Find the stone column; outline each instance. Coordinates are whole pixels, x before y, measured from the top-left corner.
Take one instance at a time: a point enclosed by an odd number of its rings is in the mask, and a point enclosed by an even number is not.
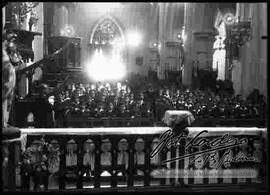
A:
[[[267,40],[262,38],[262,36],[267,36],[267,7],[266,3],[237,3],[237,16],[240,16],[240,21],[251,19],[252,36],[252,40],[251,40],[241,47],[239,49],[239,58],[242,71],[242,78],[235,77],[232,82],[238,82],[241,84],[239,93],[245,96],[249,94],[255,88],[259,89],[261,93],[267,94],[267,48]]]
[[[211,5],[207,3],[185,3],[185,20],[184,22],[187,39],[186,39],[184,48],[185,54],[185,65],[183,73],[183,84],[187,86],[192,86],[192,65],[194,61],[199,61],[199,68],[203,69],[207,67],[212,67],[213,44],[215,40],[216,33],[214,29],[214,15],[216,11],[215,5]]]
[[[158,71],[158,78],[162,80],[167,78],[166,77],[166,72],[171,68],[176,69],[177,63],[179,63],[177,57],[179,57],[178,52],[179,54],[179,49],[176,45],[179,40],[176,39],[176,34],[177,32],[181,32],[182,28],[182,22],[177,23],[178,20],[179,22],[179,18],[176,18],[177,14],[177,12],[181,11],[180,6],[184,5],[180,4],[160,3],[159,5],[160,10],[159,19],[159,40],[161,44],[160,51],[160,65]],[[175,46],[172,45],[174,44]]]
[[[3,7],[2,10],[2,29],[4,29],[6,18],[6,7]]]
[[[34,26],[33,27],[34,30],[33,31],[42,33],[42,35],[40,36],[35,36],[34,40],[33,41],[33,50],[35,55],[34,56],[34,62],[43,59],[44,55],[44,45],[43,47],[44,41],[44,14],[43,10],[44,3],[42,3],[40,2],[37,7],[34,8],[38,14],[39,19],[36,25]],[[34,74],[33,76],[33,80],[40,80],[42,75],[42,71],[39,67],[38,69],[36,69]]]
[[[214,17],[215,11],[216,11],[214,6],[211,6],[207,3],[201,3],[195,5],[195,11],[193,14],[196,19],[195,18],[194,26],[194,30],[193,34],[194,38],[193,46],[194,50],[194,55],[195,59],[199,61],[200,69],[203,69],[208,67],[212,67],[212,62],[211,64],[213,53],[213,44],[215,40],[215,35],[216,37],[217,33],[214,28]]]
[[[184,20],[185,31],[186,39],[184,43],[184,54],[185,58],[184,65],[184,69],[182,73],[182,79],[183,85],[187,86],[191,86],[192,82],[192,63],[193,59],[192,52],[192,44],[193,40],[192,31],[192,22],[191,18],[193,13],[193,5],[195,4],[189,3],[185,3]]]
[[[166,36],[165,32],[166,24],[166,15],[167,9],[166,11],[167,3],[160,3],[159,6],[160,6],[159,11],[159,40],[161,45],[160,50],[160,63],[158,69],[158,78],[161,80],[165,79],[165,65],[166,59],[165,61],[166,55],[166,49],[165,42]]]

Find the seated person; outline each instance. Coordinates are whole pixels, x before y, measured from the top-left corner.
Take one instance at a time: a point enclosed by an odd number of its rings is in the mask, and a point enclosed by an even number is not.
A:
[[[214,117],[220,117],[220,115],[221,115],[219,106],[215,101],[214,103],[210,110],[210,115]]]
[[[85,95],[88,95],[86,96],[90,95],[91,88],[90,87],[86,87],[85,91]]]
[[[95,117],[100,118],[102,117],[106,117],[105,107],[106,107],[105,103],[101,102],[99,104],[98,102],[97,108],[95,110]]]
[[[225,118],[227,113],[226,112],[226,107],[224,102],[221,102],[219,105],[219,111],[220,117]]]
[[[255,105],[256,104],[252,104],[252,100],[248,99],[247,98],[246,106],[248,110],[248,116],[252,118],[255,118],[259,116],[259,114],[258,110]]]
[[[131,90],[129,86],[127,86],[126,89],[126,95],[130,96],[129,95],[131,94]]]
[[[117,112],[117,117],[130,117],[130,113],[128,109],[127,111],[125,104],[120,104],[118,114]]]
[[[80,113],[80,109],[81,105],[79,100],[79,96],[75,96],[74,98],[74,102],[71,103],[70,108],[70,114],[72,115],[76,115],[77,117]]]
[[[225,101],[225,113],[226,117],[233,117],[234,110],[234,106],[232,102],[228,100],[227,103]]]
[[[80,115],[84,117],[86,117],[90,115],[90,111],[91,110],[87,109],[86,104],[87,103],[83,102],[80,109]]]
[[[176,105],[176,109],[179,110],[186,110],[187,109],[186,104],[184,97],[183,93],[182,95],[181,93],[180,98],[177,99]]]
[[[109,117],[116,117],[117,115],[117,113],[112,102],[110,102],[109,101],[108,106],[106,110],[106,116]]]
[[[134,94],[132,93],[130,93],[129,100],[129,104],[135,104],[134,98]]]
[[[64,100],[64,96],[60,93],[59,93],[54,104],[55,117],[56,123],[56,127],[62,127],[63,125],[63,123],[65,115],[65,110],[66,108],[64,104],[63,105]]]
[[[146,103],[144,107],[140,107],[141,116],[144,117],[149,118],[153,117],[153,112],[152,112],[150,103]]]
[[[86,91],[84,86],[83,83],[79,83],[79,87],[78,85],[79,90],[83,93]]]
[[[91,109],[96,107],[96,102],[94,98],[90,96],[87,97],[87,101],[86,104],[88,105],[85,105],[89,108],[91,108]]]
[[[185,107],[186,105],[187,110],[188,110],[192,112],[192,111],[194,104],[192,99],[190,97],[186,102]]]
[[[64,92],[63,99],[64,101],[71,100],[70,95],[70,90],[69,92],[68,90]]]
[[[234,117],[237,118],[245,118],[247,116],[248,112],[248,111],[245,105],[244,106],[244,101],[239,95],[236,99],[236,104],[234,108]]]
[[[106,102],[113,102],[114,98],[115,95],[113,91],[108,91],[108,95],[106,97]]]
[[[199,109],[197,111],[197,115],[200,117],[208,117],[210,113],[206,103],[205,102],[201,104],[200,103]]]
[[[114,108],[118,108],[119,103],[118,98],[119,97],[115,96],[113,98],[113,102],[112,102],[114,106]]]
[[[163,95],[163,89],[159,89],[158,93],[158,97],[164,96]]]
[[[123,103],[125,98],[125,93],[123,89],[121,89],[120,92],[118,100],[119,102]]]
[[[175,94],[174,94],[172,99],[174,108],[175,110],[176,108],[177,101],[180,97],[180,91],[181,90],[177,89]]]
[[[170,90],[168,89],[166,89],[164,95],[163,96],[170,99],[171,98],[170,94]]]
[[[138,98],[140,100],[141,100],[145,101],[145,97],[143,92],[140,92]]]
[[[267,112],[267,104],[266,97],[263,95],[259,95],[259,99],[258,100],[255,104],[257,105],[256,107],[258,108],[259,112],[259,116],[262,118],[266,118]]]
[[[101,95],[95,100],[99,103],[106,104],[106,96],[102,94],[103,95]]]

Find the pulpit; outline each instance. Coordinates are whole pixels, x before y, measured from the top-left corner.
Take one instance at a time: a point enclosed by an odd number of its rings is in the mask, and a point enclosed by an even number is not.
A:
[[[67,44],[69,44],[65,51],[58,55],[54,62],[48,66],[48,70],[45,72],[56,72],[60,69],[73,68],[80,67],[80,52],[81,38],[74,37],[54,36],[53,36],[48,38],[48,53],[49,55],[55,52],[63,47]]]

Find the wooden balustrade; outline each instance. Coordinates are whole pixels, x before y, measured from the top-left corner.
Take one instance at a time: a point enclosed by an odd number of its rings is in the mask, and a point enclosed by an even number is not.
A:
[[[221,128],[205,127],[201,128],[193,127],[188,128],[188,132],[187,139],[182,139],[180,143],[177,147],[166,147],[159,151],[157,155],[151,158],[151,153],[157,146],[164,137],[164,132],[178,132],[168,127],[114,127],[110,128],[68,128],[46,129],[21,129],[23,135],[27,135],[27,140],[26,149],[34,145],[38,146],[41,143],[37,140],[43,139],[50,144],[55,150],[59,149],[59,154],[53,155],[47,149],[42,152],[47,154],[46,169],[33,171],[29,174],[23,165],[21,169],[21,184],[16,187],[21,190],[85,190],[104,189],[108,187],[112,189],[131,189],[143,187],[173,187],[178,186],[179,189],[184,186],[192,188],[198,186],[206,190],[211,185],[217,187],[227,185],[234,186],[243,185],[247,187],[253,185],[259,186],[266,185],[266,178],[267,174],[266,167],[266,148],[267,142],[266,133],[266,129],[258,128]],[[199,153],[195,156],[189,154],[210,149],[205,146],[200,148],[192,147],[187,147],[191,140],[204,130],[209,132],[200,134],[200,138],[206,138],[210,140],[223,136],[227,133],[235,138],[247,138],[248,142],[246,146],[237,146],[220,150],[211,151],[217,153],[214,159],[209,160],[206,155],[212,152]],[[256,155],[260,161],[249,163],[245,161],[236,163],[234,162],[224,164],[224,156],[228,159],[228,154],[234,156],[240,152],[250,155]],[[236,178],[231,171],[235,169],[239,170],[244,168],[248,169],[253,169],[259,173],[257,178]],[[219,171],[220,175],[202,176],[203,171],[214,174]],[[184,155],[190,155],[183,159],[170,162],[171,159],[179,158]],[[182,175],[191,172],[199,175]],[[214,160],[219,163],[215,166]]]
[[[23,140],[23,136],[19,138],[10,139],[4,140],[2,142],[2,184],[3,189],[11,190],[15,190],[17,181],[18,181],[16,177],[18,168],[18,164],[20,157],[20,147]]]

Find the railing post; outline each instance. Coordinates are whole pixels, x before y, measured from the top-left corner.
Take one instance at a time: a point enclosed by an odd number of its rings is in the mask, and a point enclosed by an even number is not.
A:
[[[144,180],[144,184],[145,186],[149,186],[150,184],[150,175],[151,167],[150,160],[151,144],[151,135],[149,135],[144,139],[145,143],[145,158],[144,173],[145,175]]]
[[[7,168],[8,172],[5,179],[7,179],[7,188],[10,190],[15,190],[16,188],[16,171],[15,154],[15,143],[13,142],[9,143],[8,143],[6,147],[8,148],[8,157]]]
[[[16,152],[15,148],[17,143],[21,143],[22,140],[20,138],[21,134],[20,130],[14,127],[15,128],[2,128],[2,134],[3,138],[2,143],[2,160],[3,158],[2,165],[2,171],[5,173],[2,175],[3,183],[3,189],[14,190],[16,190],[16,157],[15,159]]]
[[[65,178],[66,162],[66,145],[67,141],[65,137],[59,139],[60,149],[60,166],[58,182],[59,182],[59,189],[65,189]]]
[[[162,149],[161,152],[161,157],[160,155],[161,159],[161,162],[167,160],[167,156],[168,148],[166,147]],[[163,185],[163,187],[166,183],[166,177],[161,178],[161,182],[160,180],[161,185]],[[162,165],[161,166],[162,169],[166,169],[167,165],[166,167],[166,164]]]
[[[31,166],[27,163],[23,162],[22,164],[21,171],[21,183],[22,189],[26,191],[26,190],[30,190],[30,183],[31,177],[29,173],[29,166]],[[29,146],[31,142],[32,144],[32,137],[27,137],[26,148],[26,150]],[[23,156],[21,153],[21,158],[24,162]]]
[[[117,147],[118,141],[117,137],[113,136],[112,136],[110,140],[112,144],[111,153],[112,157],[111,168],[112,178],[111,183],[111,187],[116,187],[117,185],[117,177],[116,173],[117,157]]]
[[[82,189],[83,187],[83,161],[84,149],[83,145],[84,147],[84,141],[86,140],[82,139],[77,139],[75,140],[78,145],[78,159],[77,163],[78,169],[78,174],[77,189]]]
[[[128,149],[129,157],[128,173],[128,187],[133,187],[134,185],[134,178],[133,176],[134,172],[133,174],[134,168],[134,154],[135,148],[134,150],[135,138],[133,137],[129,137],[128,141],[129,145],[129,151]]]
[[[181,139],[179,145],[179,156],[181,156],[185,155],[185,153],[186,139]],[[183,160],[179,160],[178,168],[180,171],[184,171],[185,165],[185,159],[181,159]],[[184,184],[184,176],[180,175],[180,177],[178,181],[179,181],[180,186],[183,186]],[[183,133],[189,134],[188,133],[188,132],[183,131]]]
[[[94,178],[95,176],[94,186],[95,188],[99,188],[100,186],[100,182],[101,166],[101,159],[100,161],[101,155],[101,147],[102,141],[101,143],[101,138],[102,137],[98,136],[94,139],[95,147],[96,145],[95,159],[95,163]]]

